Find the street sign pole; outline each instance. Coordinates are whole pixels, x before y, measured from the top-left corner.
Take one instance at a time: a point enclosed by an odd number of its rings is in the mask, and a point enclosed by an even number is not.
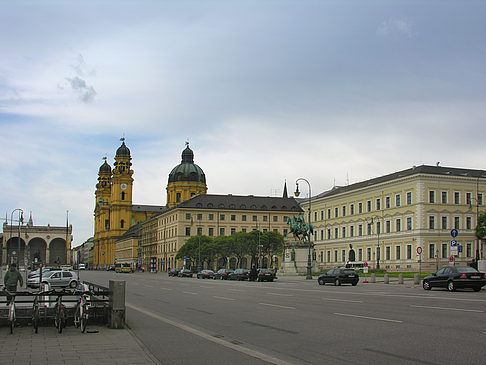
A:
[[[421,260],[422,251],[422,247],[418,246],[420,247],[417,247],[417,253],[419,256],[419,284],[421,280],[421,266],[422,258]]]

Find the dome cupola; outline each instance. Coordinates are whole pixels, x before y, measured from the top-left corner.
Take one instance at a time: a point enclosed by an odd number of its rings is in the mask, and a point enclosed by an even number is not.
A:
[[[130,157],[130,152],[129,148],[125,145],[124,138],[122,138],[122,145],[117,149],[116,153],[116,157]]]
[[[110,174],[111,176],[111,168],[107,161],[106,156],[104,159],[104,163],[100,166],[99,170],[99,174]]]
[[[199,166],[194,163],[194,155],[193,151],[189,148],[189,144],[190,143],[186,142],[186,147],[182,153],[182,160],[180,164],[173,168],[169,175],[168,183],[175,182],[180,182],[184,181],[191,182],[197,182],[206,183],[205,175],[203,171]]]

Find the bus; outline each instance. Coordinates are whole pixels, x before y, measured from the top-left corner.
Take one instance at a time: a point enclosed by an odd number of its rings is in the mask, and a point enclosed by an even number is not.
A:
[[[132,273],[133,271],[133,269],[130,263],[116,263],[115,266],[115,272],[118,273]]]

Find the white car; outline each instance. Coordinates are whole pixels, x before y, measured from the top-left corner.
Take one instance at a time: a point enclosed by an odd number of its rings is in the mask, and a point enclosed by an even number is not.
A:
[[[75,288],[78,283],[78,278],[76,272],[68,270],[64,270],[60,271],[55,271],[47,272],[42,278],[42,283],[50,284],[51,288],[62,287],[66,287]],[[38,276],[27,279],[27,286],[35,288],[39,287],[39,276]]]

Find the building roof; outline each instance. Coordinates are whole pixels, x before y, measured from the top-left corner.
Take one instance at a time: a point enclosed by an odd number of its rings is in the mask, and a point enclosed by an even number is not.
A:
[[[132,211],[137,212],[148,212],[152,213],[155,212],[162,213],[168,210],[169,208],[166,206],[146,205],[132,205]]]
[[[248,195],[249,196],[227,195],[200,194],[194,197],[172,208],[172,209],[181,208],[212,209],[218,210],[219,209],[249,210],[270,211],[280,211],[301,212],[302,210],[297,202],[293,197],[289,198],[281,197],[268,197]]]
[[[336,186],[329,190],[314,196],[313,199],[326,197],[359,189],[411,176],[420,174],[431,175],[451,176],[458,177],[479,179],[480,178],[486,178],[486,170],[480,170],[437,166],[423,165],[418,166],[414,166],[411,168],[386,175],[346,186]],[[300,202],[304,202],[308,199],[299,199]]]
[[[132,238],[140,238],[141,236],[141,231],[142,225],[139,223],[136,224],[128,229],[124,234],[117,239],[117,241]]]

